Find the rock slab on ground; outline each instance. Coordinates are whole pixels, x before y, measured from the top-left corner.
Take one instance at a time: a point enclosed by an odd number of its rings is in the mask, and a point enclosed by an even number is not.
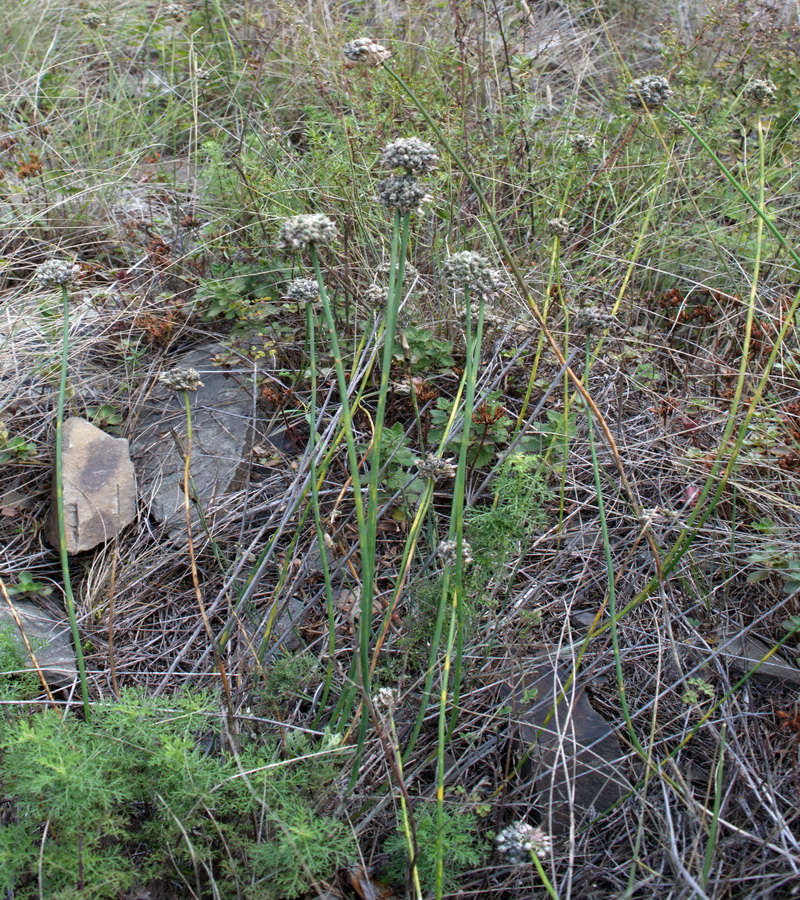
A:
[[[63,423],[63,474],[65,529],[67,552],[73,554],[89,550],[113,537],[134,520],[136,513],[136,480],[127,440],[110,436],[86,420],[78,417],[71,417]],[[46,536],[51,545],[57,547],[59,542],[58,522],[54,488],[52,501],[46,524]]]
[[[514,721],[513,738],[525,760],[521,771],[529,777],[532,787],[531,800],[541,817],[543,827],[552,833],[565,834],[587,817],[606,810],[632,789],[623,769],[624,754],[612,727],[591,705],[580,682],[566,686],[572,669],[549,657],[540,657],[531,661],[522,673],[507,684]],[[562,690],[566,695],[559,700]]]
[[[30,601],[20,600],[12,600],[14,608],[18,615],[38,663],[51,689],[61,689],[71,685],[77,680],[77,669],[69,622],[64,618],[63,622],[53,618]],[[17,624],[6,602],[0,599],[0,628],[8,629],[19,637],[20,653],[25,659],[28,655]]]
[[[189,393],[193,436],[191,449],[190,472],[194,490],[205,514],[216,507],[235,486],[236,476],[252,447],[255,425],[252,380],[236,376],[214,366],[213,358],[225,350],[221,344],[214,343],[190,351],[171,361],[176,368],[197,370],[203,383],[197,391]],[[186,537],[184,481],[184,455],[187,439],[186,413],[182,393],[176,393],[159,384],[150,392],[133,439],[133,453],[140,479],[142,496],[153,519],[163,524],[172,538]],[[190,509],[194,529],[199,524],[199,516],[193,502]]]

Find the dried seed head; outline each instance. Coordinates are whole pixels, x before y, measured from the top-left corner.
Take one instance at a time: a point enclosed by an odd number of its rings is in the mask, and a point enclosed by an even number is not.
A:
[[[439,543],[436,553],[439,558],[443,561],[445,565],[455,565],[457,561],[457,541],[444,540]],[[467,542],[462,540],[461,545],[461,563],[465,568],[473,562],[472,551],[470,546]]]
[[[197,371],[193,368],[183,369],[177,368],[161,374],[158,379],[158,382],[174,392],[187,391],[193,392],[204,386]]]
[[[614,323],[613,317],[607,312],[595,306],[589,306],[581,309],[575,314],[573,321],[573,328],[575,332],[585,334],[593,334],[600,333],[612,327]]]
[[[83,15],[80,18],[81,23],[89,30],[96,30],[100,28],[105,24],[103,18],[99,14],[92,12],[88,12]]]
[[[280,227],[276,246],[278,250],[305,250],[310,244],[323,245],[330,244],[337,236],[338,232],[333,221],[323,214],[303,214],[285,220]]]
[[[391,52],[386,48],[368,37],[360,37],[344,45],[343,54],[351,64],[363,64],[371,66],[377,66],[391,58]]]
[[[395,169],[403,169],[410,174],[414,173],[418,174],[431,172],[438,166],[439,158],[434,148],[429,144],[415,137],[396,140],[385,147],[382,152],[381,164],[386,168]]]
[[[316,301],[319,297],[319,287],[316,279],[308,278],[296,278],[289,283],[285,293],[286,298],[308,304]]]
[[[683,121],[673,120],[670,127],[671,132],[675,135],[681,135],[687,131],[687,126],[697,129],[700,125],[700,119],[696,116],[688,114],[683,114],[682,117]]]
[[[383,687],[378,689],[373,702],[375,706],[381,714],[391,714],[395,709],[399,700],[399,691],[395,689]]]
[[[765,79],[751,79],[743,90],[742,95],[744,100],[757,106],[760,106],[772,101],[776,95],[777,89],[775,85],[771,80]]]
[[[403,213],[419,210],[422,204],[431,199],[424,186],[411,175],[400,176],[394,175],[383,179],[377,184],[377,200],[388,209],[396,209]]]
[[[475,293],[488,296],[494,294],[498,289],[498,270],[492,269],[487,259],[476,252],[470,251],[461,251],[450,256],[444,264],[445,277],[455,287],[466,288]]]
[[[181,4],[167,4],[160,10],[160,18],[167,19],[177,22],[181,22],[186,17],[186,10]]]
[[[648,75],[633,81],[627,88],[625,94],[625,100],[633,110],[642,112],[660,107],[672,97],[672,91],[666,78],[656,75]]]
[[[567,239],[572,235],[572,230],[569,221],[565,218],[560,217],[547,220],[547,232],[549,235],[558,237],[561,239]]]
[[[420,477],[431,480],[436,480],[442,478],[454,479],[456,475],[456,470],[452,459],[441,458],[429,453],[425,459],[416,461]]]
[[[388,301],[388,288],[378,283],[374,283],[365,289],[362,295],[362,299],[369,305],[375,307],[385,306]]]
[[[81,270],[78,265],[67,260],[59,259],[50,259],[41,264],[37,269],[35,276],[36,281],[43,286],[66,286],[76,281]]]
[[[550,852],[552,845],[552,837],[540,828],[532,826],[521,821],[504,829],[496,837],[497,851],[509,857],[510,861],[517,863],[531,862],[531,853],[533,853],[540,859],[544,859]]]
[[[577,133],[570,137],[569,141],[572,152],[577,155],[585,155],[590,153],[595,150],[597,143],[595,136]]]

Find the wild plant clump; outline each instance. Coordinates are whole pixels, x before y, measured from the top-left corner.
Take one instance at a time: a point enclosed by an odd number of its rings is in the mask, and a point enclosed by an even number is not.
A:
[[[670,100],[673,93],[666,78],[658,75],[648,75],[633,81],[625,90],[625,100],[633,110],[642,112],[660,107]]]
[[[301,251],[307,249],[309,245],[325,246],[333,242],[338,235],[335,223],[328,217],[322,214],[303,214],[284,220],[279,229],[276,245],[278,250],[289,251]]]

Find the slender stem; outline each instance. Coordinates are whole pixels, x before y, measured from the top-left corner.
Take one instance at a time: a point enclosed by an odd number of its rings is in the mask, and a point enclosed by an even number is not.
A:
[[[69,300],[67,286],[61,285],[63,329],[62,336],[62,351],[57,409],[55,453],[55,485],[59,551],[64,587],[66,607],[69,619],[79,675],[83,707],[86,720],[90,720],[90,708],[83,650],[77,621],[74,598],[72,589],[66,541],[63,470],[63,432],[69,349]]]

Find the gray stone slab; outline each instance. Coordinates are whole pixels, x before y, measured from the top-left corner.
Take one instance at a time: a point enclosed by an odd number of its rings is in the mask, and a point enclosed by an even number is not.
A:
[[[30,601],[12,599],[13,605],[19,616],[26,634],[39,664],[51,689],[60,689],[71,685],[77,680],[77,668],[69,623],[65,615],[63,620],[54,619]],[[6,602],[0,598],[0,626],[9,628],[19,636],[20,655],[24,658],[29,657],[15,620]],[[34,668],[31,662],[30,669]]]
[[[113,537],[133,521],[136,515],[136,479],[126,439],[112,437],[83,418],[73,417],[66,420],[63,427],[63,476],[65,531],[67,552],[73,554],[89,550]],[[46,538],[55,548],[60,544],[56,503],[54,494],[45,527]]]

